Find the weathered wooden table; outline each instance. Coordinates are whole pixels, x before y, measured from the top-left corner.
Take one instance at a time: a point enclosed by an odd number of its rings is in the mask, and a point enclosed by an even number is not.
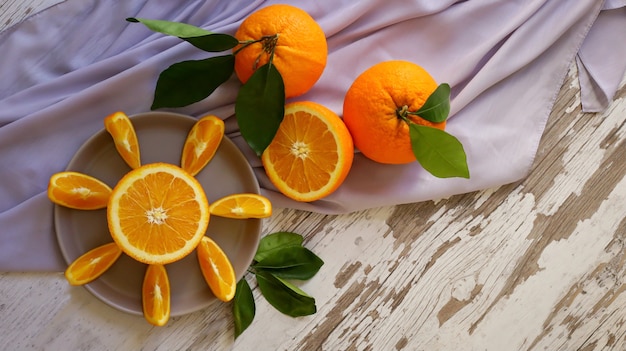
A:
[[[234,343],[230,305],[218,303],[192,314],[174,318],[164,327],[152,327],[141,317],[120,312],[99,301],[84,289],[70,287],[61,274],[0,273],[0,350],[97,350],[393,350],[626,350],[626,252],[626,86],[623,82],[614,103],[601,114],[581,113],[575,69],[573,65],[550,117],[531,174],[521,182],[438,201],[379,208],[345,215],[331,216],[292,210],[278,210],[265,224],[265,233],[286,229],[305,235],[306,245],[327,262],[318,275],[301,287],[317,299],[318,312],[313,316],[295,319],[282,315],[265,302],[256,288],[257,315],[251,327]],[[0,29],[5,28],[60,0],[3,0],[0,6]]]

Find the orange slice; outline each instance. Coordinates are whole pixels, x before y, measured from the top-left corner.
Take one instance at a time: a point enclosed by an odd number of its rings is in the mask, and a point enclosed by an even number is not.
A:
[[[119,257],[123,251],[113,242],[97,247],[87,252],[72,262],[65,271],[65,276],[68,282],[72,285],[81,285],[89,283],[99,277],[111,267]]]
[[[100,209],[106,207],[107,203],[112,191],[108,185],[101,181],[95,178],[82,173],[69,171],[54,174],[50,179],[47,191],[48,198],[53,202],[59,205],[75,209],[88,210]]]
[[[262,160],[267,176],[281,193],[294,200],[308,202],[320,199],[334,192],[344,181],[352,165],[354,148],[352,139],[348,130],[341,119],[333,112],[322,105],[312,102],[296,102],[285,105],[285,116],[274,138],[262,155]]]
[[[205,236],[202,239],[197,249],[197,253],[200,267],[203,275],[213,294],[220,300],[226,302],[232,300],[235,294],[237,284],[234,270],[231,263],[226,255],[220,247],[210,238]]]
[[[140,167],[140,154],[138,141],[135,130],[128,116],[122,112],[115,112],[105,118],[104,122],[105,128],[112,137],[116,148],[118,152],[125,162],[133,169]]]
[[[208,202],[201,184],[193,177],[181,168],[167,163],[155,163],[142,166],[129,172],[121,179],[113,190],[108,204],[107,215],[109,230],[113,238],[126,254],[141,262],[149,264],[165,264],[179,260],[195,249],[207,229],[210,215]]]
[[[215,201],[210,205],[209,210],[211,214],[222,217],[242,219],[249,218],[265,218],[271,216],[272,212],[272,206],[270,202],[266,197],[252,193],[246,193],[244,194],[235,194],[223,197]]]
[[[170,315],[170,286],[166,268],[162,265],[156,264],[154,265],[148,265],[142,286],[142,302],[144,317],[149,323],[158,326],[163,326],[168,322]]]
[[[202,118],[195,123],[188,135],[183,148],[181,163],[181,167],[194,176],[202,170],[214,156],[221,142],[225,129],[224,122],[216,116],[210,115]]]

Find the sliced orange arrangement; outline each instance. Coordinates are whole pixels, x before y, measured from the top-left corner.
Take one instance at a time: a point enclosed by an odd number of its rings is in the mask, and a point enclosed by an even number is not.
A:
[[[224,252],[213,240],[205,236],[212,211],[219,216],[234,218],[263,218],[271,215],[272,209],[268,199],[258,194],[234,194],[217,200],[211,209],[201,184],[192,176],[202,170],[216,153],[224,134],[224,123],[216,116],[207,116],[196,122],[188,134],[181,159],[181,167],[166,163],[140,164],[138,140],[130,118],[120,111],[105,118],[105,127],[113,138],[118,152],[132,169],[112,189],[100,180],[78,172],[61,172],[51,176],[48,188],[49,199],[59,205],[80,210],[107,208],[107,220],[110,234],[114,242],[95,248],[77,258],[68,267],[64,275],[71,285],[87,284],[105,273],[123,253],[147,265],[141,292],[144,317],[150,323],[157,326],[165,325],[170,318],[170,285],[165,265],[179,260],[197,249],[201,269],[208,286],[219,300],[228,301],[233,298],[237,283],[232,265]]]
[[[156,326],[162,326],[166,324],[170,316],[170,284],[165,266],[158,264],[152,264],[147,266],[142,286],[142,304],[145,319],[150,323]]]
[[[85,174],[71,171],[65,171],[53,175],[50,179],[47,191],[48,198],[53,202],[62,206],[75,209],[90,210],[101,209],[106,207],[112,190],[107,184],[95,178]]]
[[[204,236],[198,247],[197,252],[200,268],[205,279],[211,290],[218,299],[225,302],[232,300],[235,294],[237,281],[235,275],[232,265],[228,258],[221,248],[211,238]]]
[[[262,155],[262,161],[267,175],[276,188],[285,195],[295,200],[308,202],[320,199],[334,192],[344,181],[352,165],[354,148],[351,135],[339,116],[324,106],[313,102],[295,102],[286,105],[284,118],[272,142],[265,150]]]
[[[187,138],[183,148],[181,162],[181,167],[191,175],[194,176],[207,165],[216,153],[223,136],[225,127],[222,120],[215,116],[211,115],[202,118],[193,126]]]
[[[235,194],[224,197],[217,200],[210,205],[209,210],[211,214],[223,217],[240,219],[251,218],[265,218],[271,216],[272,212],[272,207],[270,202],[266,197],[252,193],[250,194]]]
[[[89,251],[78,258],[69,265],[65,272],[65,277],[71,285],[81,285],[86,284],[96,279],[110,268],[120,256],[122,251],[116,243],[112,242],[107,244],[97,247]]]
[[[122,178],[112,192],[107,209],[107,217],[110,233],[115,241],[127,255],[141,262],[149,264],[166,264],[179,260],[195,249],[207,229],[210,216],[206,196],[199,182],[180,167],[165,163],[152,163],[131,171]]]
[[[112,137],[116,148],[118,152],[125,162],[133,169],[137,168],[141,165],[140,158],[140,153],[138,140],[133,126],[130,120],[126,114],[122,112],[115,112],[105,118],[104,122],[105,128]]]

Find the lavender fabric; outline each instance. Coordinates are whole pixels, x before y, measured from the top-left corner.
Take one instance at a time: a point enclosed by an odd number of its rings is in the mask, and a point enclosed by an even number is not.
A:
[[[447,130],[461,140],[467,150],[471,179],[436,179],[415,163],[404,165],[379,165],[357,154],[350,175],[337,192],[315,203],[297,203],[277,194],[264,173],[259,160],[242,141],[233,116],[235,96],[240,85],[234,76],[208,99],[174,111],[198,117],[209,112],[227,120],[227,134],[240,147],[255,170],[264,194],[277,206],[329,213],[342,213],[375,207],[424,201],[506,184],[523,178],[529,170],[551,108],[570,65],[576,60],[579,66],[583,106],[592,112],[604,109],[611,100],[626,69],[626,47],[620,43],[626,31],[626,1],[513,0],[473,1],[443,0],[322,0],[306,2],[286,1],[306,10],[317,20],[327,35],[329,48],[328,68],[312,90],[297,100],[314,100],[341,114],[344,95],[353,80],[369,66],[384,60],[410,60],[426,68],[438,82],[448,82],[452,88],[452,109]],[[252,12],[275,1],[187,0],[66,0],[0,33],[0,263],[0,271],[56,271],[66,269],[56,243],[51,204],[44,193],[51,174],[62,171],[81,144],[103,126],[103,117],[117,110],[132,114],[149,110],[158,73],[177,61],[203,58],[209,55],[178,39],[151,32],[141,25],[124,22],[127,16],[186,22],[217,32],[233,34],[241,21]]]

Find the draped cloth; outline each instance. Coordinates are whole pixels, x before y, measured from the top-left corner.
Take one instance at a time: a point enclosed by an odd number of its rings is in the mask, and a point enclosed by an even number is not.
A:
[[[492,0],[488,1],[430,0],[319,0],[310,2],[288,1],[310,13],[323,28],[329,43],[328,67],[312,90],[295,100],[311,100],[322,104],[341,115],[344,95],[356,77],[373,64],[387,60],[409,60],[427,69],[438,83],[448,82],[452,88],[451,111],[447,131],[458,138],[466,149],[471,179],[438,179],[425,172],[417,162],[405,165],[385,165],[372,162],[357,153],[350,174],[342,186],[327,198],[311,203],[294,202],[277,193],[265,175],[258,157],[248,148],[238,132],[234,116],[234,101],[240,84],[234,76],[205,100],[173,111],[197,117],[210,113],[226,120],[227,134],[243,151],[256,174],[263,193],[277,206],[327,213],[345,213],[369,208],[424,201],[498,186],[520,180],[529,172],[545,125],[558,92],[572,63],[577,62],[583,110],[602,111],[611,101],[626,70],[626,46],[622,44],[626,28],[626,1],[586,0]],[[158,74],[174,62],[211,56],[179,39],[152,32],[143,26],[124,21],[129,16],[189,23],[215,32],[232,34],[249,13],[274,1],[188,0],[67,0],[30,17],[0,33],[0,251],[0,271],[60,271],[67,267],[59,252],[54,231],[53,206],[45,194],[50,175],[63,170],[82,143],[103,128],[104,116],[119,110],[130,114],[149,111]]]

